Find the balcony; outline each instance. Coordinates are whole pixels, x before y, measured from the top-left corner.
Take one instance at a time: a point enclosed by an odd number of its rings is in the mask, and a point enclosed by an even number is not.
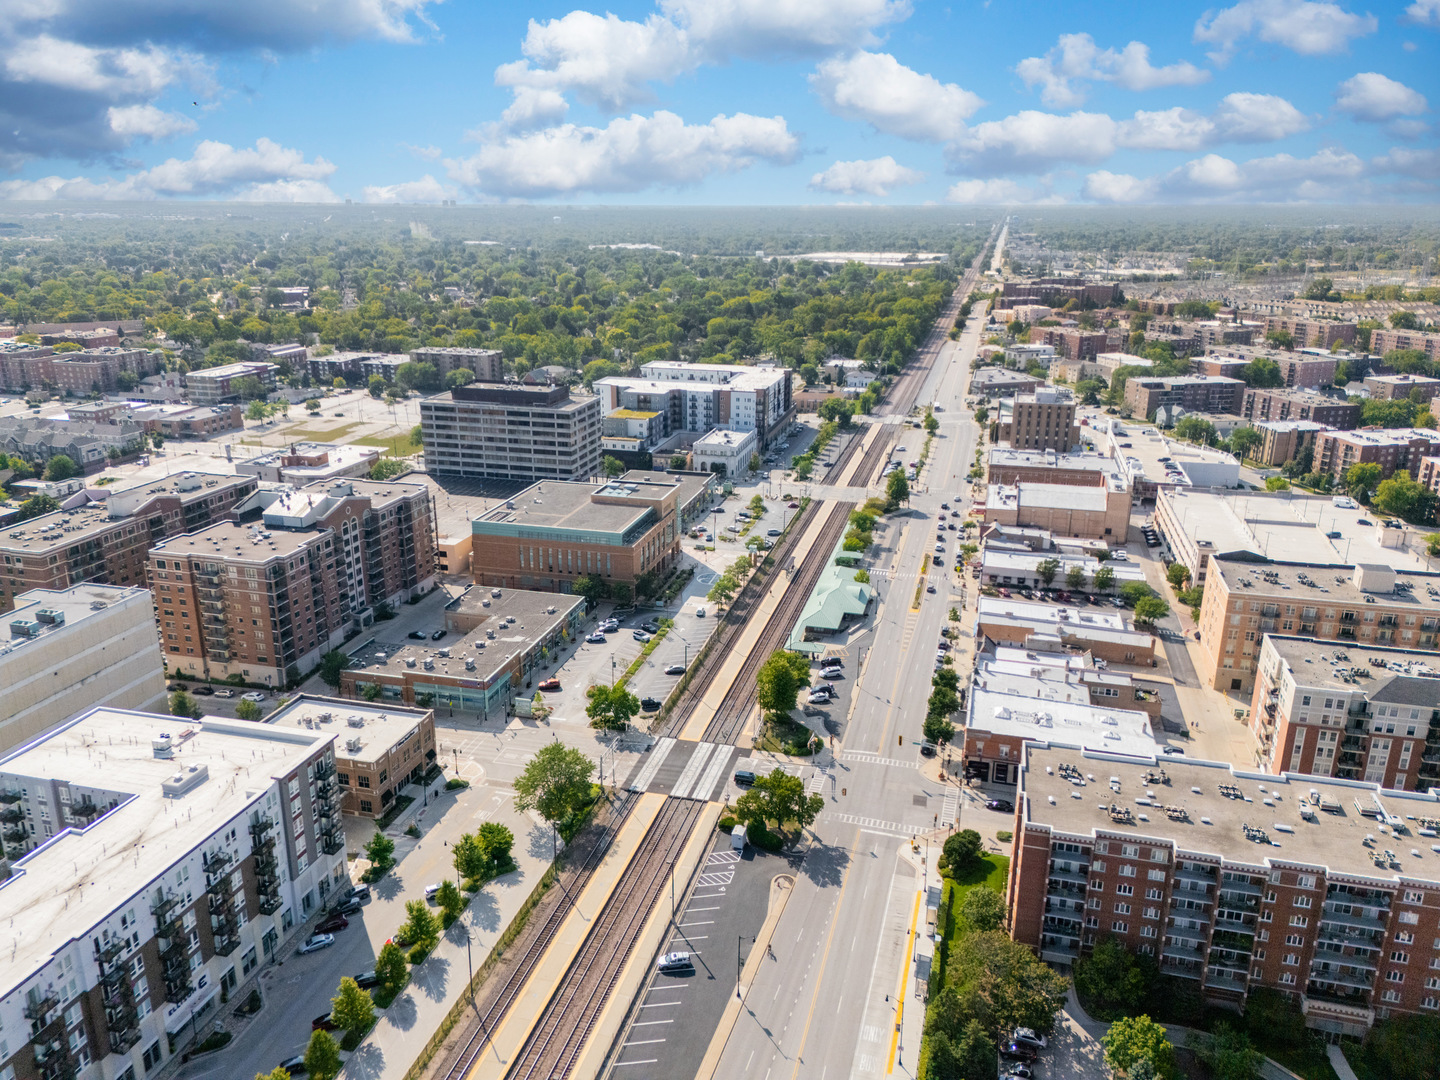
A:
[[[0,792],[0,805],[12,805],[21,801],[23,797],[20,791],[4,790]]]
[[[1311,964],[1310,979],[1312,984],[1318,983],[1330,986],[1345,988],[1346,991],[1370,991],[1374,982],[1374,971],[1333,967],[1329,968],[1324,967],[1324,961],[1317,960]]]
[[[217,876],[222,875],[233,861],[229,852],[222,849],[204,855],[202,863],[206,875]],[[209,887],[214,889],[214,883]]]
[[[1088,875],[1084,873],[1056,869],[1052,868],[1048,872],[1048,878],[1053,882],[1058,881],[1073,886],[1077,886],[1082,894],[1088,884]]]
[[[1398,616],[1393,615],[1381,615],[1377,620],[1377,626],[1381,628],[1394,628],[1399,626]]]
[[[0,809],[0,823],[7,825],[14,825],[24,822],[24,812],[22,808],[17,805],[9,804]]]
[[[76,1075],[76,1066],[70,1057],[66,1039],[63,1036],[32,1045],[37,1068],[37,1074],[40,1080],[72,1080]]]
[[[1048,937],[1043,937],[1040,948],[1042,960],[1050,963],[1071,964],[1078,957],[1079,947],[1079,942],[1074,940]]]
[[[37,1030],[45,1025],[45,1020],[49,1013],[58,1008],[60,1003],[58,995],[52,991],[46,991],[42,993],[38,992],[27,1000],[23,1010],[23,1015],[35,1025]]]
[[[345,839],[343,829],[337,823],[335,827],[327,830],[322,833],[320,841],[320,848],[327,855],[337,854],[345,848]]]
[[[1331,947],[1322,947],[1317,944],[1313,958],[1313,964],[1343,965],[1366,971],[1373,972],[1377,970],[1377,963],[1367,956],[1344,952],[1343,948]]]
[[[1174,879],[1181,882],[1199,884],[1205,886],[1204,892],[1208,894],[1209,887],[1215,885],[1215,876],[1213,871],[1198,871],[1182,867],[1176,869],[1173,875]]]
[[[1246,972],[1215,968],[1211,967],[1205,975],[1204,984],[1207,989],[1212,989],[1224,992],[1244,993],[1247,987],[1248,977]]]
[[[1328,902],[1320,917],[1320,925],[1329,925],[1370,931],[1383,931],[1387,924],[1387,919],[1333,911]]]
[[[22,824],[6,827],[3,831],[3,838],[7,843],[18,844],[23,843],[28,837],[28,832],[26,827]]]
[[[1337,630],[1337,638],[1344,640],[1356,640],[1356,632],[1353,626],[1343,625]]]
[[[165,989],[165,1000],[172,1004],[177,1004],[187,999],[193,991],[189,959],[184,948],[173,947],[161,953],[162,972]]]

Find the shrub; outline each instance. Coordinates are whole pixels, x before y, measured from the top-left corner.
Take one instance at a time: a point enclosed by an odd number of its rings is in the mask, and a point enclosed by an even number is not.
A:
[[[717,828],[721,831],[728,834],[733,830],[736,824],[736,819],[732,816],[726,815],[721,817],[717,823]]]

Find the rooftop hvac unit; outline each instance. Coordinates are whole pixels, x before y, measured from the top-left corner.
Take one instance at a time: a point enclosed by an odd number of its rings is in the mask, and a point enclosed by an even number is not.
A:
[[[352,737],[347,739],[345,745],[347,752],[353,754],[358,753],[361,748],[362,742],[359,737]]]
[[[185,771],[176,774],[162,782],[162,791],[167,798],[179,798],[196,788],[208,780],[208,765],[191,765]]]
[[[42,608],[36,611],[36,619],[41,623],[49,625],[63,625],[65,621],[65,616],[63,611],[56,609],[46,608]]]
[[[468,671],[474,671],[476,667],[475,662],[473,658],[465,658],[465,669]]]
[[[502,595],[502,590],[498,588],[493,588],[490,595],[494,598],[500,598]]]
[[[171,737],[168,733],[162,733],[152,739],[152,750],[155,758],[168,760],[173,757],[173,748]]]
[[[434,670],[434,662],[433,658],[428,657],[423,660],[423,670],[430,671]]]
[[[412,669],[416,667],[416,659],[413,657],[407,657],[405,661],[406,668]]]
[[[450,651],[449,647],[444,647],[438,650],[438,655],[443,658],[449,658],[450,655]]]
[[[347,726],[355,728],[363,728],[365,721],[363,716],[358,714],[350,714],[347,718]]]
[[[318,721],[325,723],[330,723],[333,719],[333,714],[329,711],[325,711],[318,714]]]

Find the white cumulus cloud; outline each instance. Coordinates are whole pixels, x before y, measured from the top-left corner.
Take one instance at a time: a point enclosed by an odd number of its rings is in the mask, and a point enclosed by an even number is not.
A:
[[[1408,20],[1416,24],[1433,28],[1440,29],[1440,0],[1416,0],[1406,8],[1406,16]]]
[[[144,138],[159,140],[178,134],[186,134],[196,130],[197,124],[191,119],[181,114],[163,111],[151,104],[108,108],[107,115],[111,129],[125,139]]]
[[[1203,155],[1161,175],[1145,178],[1099,170],[1086,177],[1081,193],[1089,200],[1117,203],[1158,202],[1298,202],[1332,201],[1354,197],[1366,191],[1367,177],[1371,170],[1358,156],[1338,148],[1326,148],[1305,159],[1284,153],[1240,162],[1213,153]]]
[[[946,201],[959,204],[986,205],[1043,204],[1059,204],[1065,201],[1063,197],[1054,193],[1046,182],[1037,186],[1027,186],[1013,180],[1001,178],[962,180],[952,185],[947,192]]]
[[[1083,104],[1086,88],[1073,84],[1091,81],[1110,82],[1131,90],[1140,91],[1176,85],[1196,85],[1209,81],[1210,73],[1186,61],[1160,67],[1151,65],[1149,47],[1142,42],[1132,41],[1119,51],[1112,48],[1101,50],[1089,33],[1062,34],[1056,45],[1043,56],[1024,59],[1015,68],[1028,88],[1040,85],[1042,102],[1052,107],[1070,108]]]
[[[808,184],[812,189],[846,195],[867,194],[884,197],[895,187],[916,184],[926,178],[924,173],[898,164],[890,155],[875,159],[846,161],[837,161],[822,172],[815,173]]]
[[[824,60],[810,77],[811,84],[829,111],[844,117],[869,123],[875,130],[909,139],[943,141],[957,137],[964,129],[964,121],[985,103],[979,96],[952,83],[943,84],[931,75],[919,73],[900,63],[890,54],[861,51]]]
[[[456,197],[457,192],[454,187],[443,184],[427,173],[418,180],[380,186],[367,186],[362,189],[362,200],[367,203],[436,203]]]
[[[909,0],[661,0],[660,8],[714,59],[736,56],[814,55],[875,43],[874,29],[907,18],[912,10]]]
[[[1402,83],[1376,72],[1363,72],[1340,83],[1336,91],[1336,108],[1360,120],[1381,122],[1401,117],[1418,115],[1427,111],[1428,103],[1424,95]]]
[[[662,109],[651,116],[634,115],[615,119],[603,128],[570,124],[489,140],[471,157],[445,162],[451,178],[462,185],[496,196],[532,197],[603,192],[632,192],[654,187],[671,187],[697,183],[714,173],[743,169],[760,160],[789,164],[799,156],[799,139],[788,130],[784,117],[760,117],[747,114],[719,115],[706,124],[686,124],[681,117]]]
[[[1238,4],[1215,13],[1208,12],[1196,22],[1193,40],[1215,46],[1209,55],[1219,64],[1228,61],[1243,40],[1253,35],[1265,42],[1280,45],[1303,55],[1327,55],[1345,51],[1352,39],[1374,33],[1380,25],[1374,15],[1357,15],[1327,0],[1242,0]]]

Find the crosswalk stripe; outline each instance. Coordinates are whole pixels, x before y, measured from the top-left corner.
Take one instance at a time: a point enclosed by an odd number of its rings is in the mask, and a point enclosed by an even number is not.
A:
[[[719,749],[717,744],[702,742],[696,744],[691,756],[684,767],[671,792],[673,797],[682,798],[689,798],[692,789],[704,770],[705,765],[713,751]]]
[[[678,741],[672,737],[666,736],[659,739],[651,750],[649,758],[629,784],[629,790],[642,792],[647,790],[664,761]]]

